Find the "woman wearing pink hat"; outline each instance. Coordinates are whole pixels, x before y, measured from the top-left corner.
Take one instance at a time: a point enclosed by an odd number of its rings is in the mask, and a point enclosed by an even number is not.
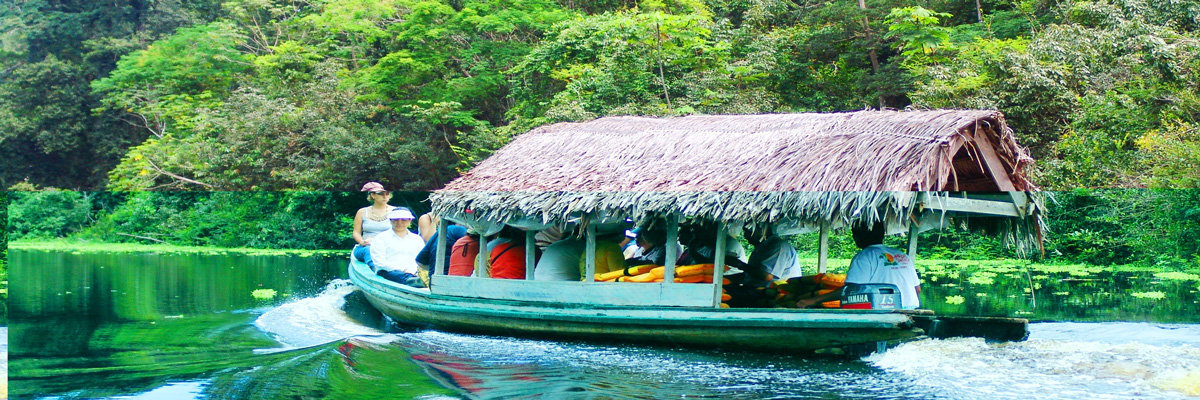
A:
[[[360,191],[368,192],[367,199],[372,204],[358,210],[353,221],[353,235],[356,245],[352,253],[356,259],[366,262],[370,260],[370,241],[375,235],[392,229],[386,214],[395,207],[388,204],[392,196],[390,191],[386,190],[382,184],[377,182],[367,182]]]

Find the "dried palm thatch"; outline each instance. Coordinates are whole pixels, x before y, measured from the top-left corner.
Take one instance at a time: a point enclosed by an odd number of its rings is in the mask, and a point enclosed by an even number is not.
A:
[[[836,113],[702,116],[673,118],[609,117],[582,123],[560,123],[538,128],[520,136],[444,189],[448,191],[827,191],[1002,190],[996,180],[1011,180],[1014,190],[1036,190],[1022,172],[1032,161],[997,111],[942,110],[909,112],[879,111]],[[983,154],[984,146],[995,151],[1007,176],[991,179],[991,185],[963,186],[972,180],[987,176]]]
[[[945,110],[913,112],[869,111],[849,113],[724,116],[693,116],[677,118],[608,117],[584,123],[562,123],[541,127],[520,136],[473,169],[431,196],[435,213],[481,221],[510,222],[518,220],[559,221],[580,214],[630,217],[639,220],[671,215],[732,223],[801,224],[831,223],[836,226],[881,220],[905,225],[916,204],[914,190],[998,190],[1007,184],[1010,190],[1036,190],[1022,172],[1032,162],[998,112]],[[1009,221],[1000,225],[1012,243],[1028,243],[1041,232],[1040,207],[1034,207],[1027,221]],[[985,151],[990,151],[1001,165],[985,166]],[[1005,176],[996,177],[990,172],[1003,170]]]

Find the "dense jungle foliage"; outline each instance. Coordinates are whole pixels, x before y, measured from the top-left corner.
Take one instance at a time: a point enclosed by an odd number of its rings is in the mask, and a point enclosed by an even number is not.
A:
[[[67,238],[101,242],[160,243],[180,245],[285,249],[347,249],[354,245],[350,235],[354,210],[368,204],[361,192],[98,192],[44,191],[10,193],[9,224],[11,240]],[[1167,270],[1200,269],[1200,190],[1103,189],[1053,193],[1047,204],[1048,231],[1044,259],[1053,262],[1083,263],[1093,265],[1137,265]],[[982,260],[1017,257],[1013,250],[1002,245],[996,238],[950,229],[923,233],[919,240],[921,258]],[[396,194],[391,204],[407,206],[419,214],[428,210],[425,192],[405,192]],[[848,233],[831,235],[831,256],[849,259],[857,250]],[[816,253],[816,234],[793,237],[799,251],[806,254]],[[891,237],[897,247],[905,247],[901,237]]]
[[[129,190],[353,190],[365,180],[380,180],[392,187],[417,190],[437,188],[517,134],[537,125],[622,114],[663,115],[860,110],[866,108],[999,108],[1038,161],[1033,180],[1043,187],[1200,187],[1200,6],[1199,2],[1167,0],[733,0],[604,0],[593,2],[538,0],[129,0],[102,2],[71,0],[16,0],[0,3],[0,174],[0,187]]]

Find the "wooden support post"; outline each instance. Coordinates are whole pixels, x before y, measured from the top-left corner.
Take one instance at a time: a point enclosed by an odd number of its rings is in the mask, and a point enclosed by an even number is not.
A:
[[[674,283],[676,264],[679,256],[677,248],[679,223],[678,216],[672,215],[666,218],[667,226],[666,237],[664,247],[665,254],[664,269],[664,275],[663,282],[670,284]]]
[[[818,256],[818,273],[825,273],[827,269],[829,244],[828,243],[830,228],[829,222],[823,221],[820,226]]]
[[[596,258],[596,229],[594,220],[589,220],[586,232],[585,260],[586,260],[585,276],[583,278],[584,282],[595,282]]]
[[[533,280],[534,269],[536,264],[536,254],[535,231],[526,231],[525,242],[525,280]]]
[[[727,237],[725,223],[719,223],[718,228],[714,258],[713,284],[714,296],[714,307],[719,308],[722,302],[721,298],[723,294],[723,286],[722,284],[725,261],[727,241]]]
[[[919,229],[919,225],[918,221],[914,221],[910,220],[909,223],[910,223],[908,235],[908,255],[911,260],[916,260],[917,246],[917,238]]]
[[[448,255],[446,250],[448,238],[447,230],[450,222],[443,218],[439,222],[437,234],[437,240],[439,245],[436,250],[436,256],[434,265],[430,267],[439,274],[443,275],[443,276],[448,274]]]

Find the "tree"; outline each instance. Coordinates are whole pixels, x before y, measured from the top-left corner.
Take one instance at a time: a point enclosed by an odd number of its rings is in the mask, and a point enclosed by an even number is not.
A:
[[[519,127],[530,123],[519,120],[545,122],[581,120],[607,115],[622,114],[672,115],[699,112],[760,112],[774,109],[776,103],[761,81],[771,65],[731,58],[729,43],[714,36],[715,25],[707,8],[699,3],[676,6],[676,11],[638,9],[590,16],[562,23],[551,30],[555,32],[525,58],[523,62],[511,70],[515,105],[509,113]]]
[[[143,0],[110,2],[22,0],[0,4],[0,100],[7,103],[0,109],[0,124],[5,125],[0,140],[0,152],[11,156],[0,162],[0,185],[9,186],[25,179],[36,185],[75,188],[101,188],[106,174],[128,147],[145,139],[146,134],[125,126],[106,122],[118,114],[105,112],[90,115],[90,110],[99,107],[98,96],[88,93],[90,82],[112,70],[120,57],[177,28],[214,18],[215,0],[193,0],[175,1]]]
[[[151,140],[134,148],[110,176],[111,187],[122,190],[164,189],[259,190],[282,188],[318,190],[352,190],[365,181],[376,180],[395,188],[427,190],[438,187],[452,177],[457,159],[443,138],[428,125],[388,111],[378,103],[357,100],[357,92],[340,88],[342,82],[336,77],[340,64],[329,63],[316,69],[316,79],[287,96],[271,95],[250,87],[237,90],[218,107],[195,110],[192,136],[180,138],[172,136]]]
[[[90,205],[82,192],[51,190],[31,192],[11,192],[13,198],[8,208],[9,231],[14,241],[24,238],[51,238],[64,237],[83,228],[88,221]]]
[[[92,89],[102,96],[102,110],[124,111],[123,122],[144,129],[156,138],[164,138],[171,128],[179,128],[185,133],[190,126],[191,110],[201,106],[218,104],[221,98],[232,92],[238,75],[250,69],[249,59],[238,49],[246,38],[231,25],[226,23],[211,23],[206,25],[181,29],[174,35],[155,42],[145,49],[123,57],[112,74],[93,83]]]
[[[1023,142],[1041,162],[1038,180],[1053,188],[1136,186],[1170,181],[1149,179],[1148,169],[1170,170],[1147,158],[1147,149],[1162,155],[1171,154],[1157,144],[1177,141],[1187,155],[1189,138],[1164,125],[1172,120],[1189,124],[1200,115],[1200,107],[1194,94],[1200,86],[1194,67],[1200,58],[1200,48],[1193,32],[1179,32],[1172,27],[1189,25],[1176,21],[1179,9],[1164,6],[1165,11],[1132,1],[1079,2],[1066,10],[1056,24],[1047,25],[1027,39],[999,39],[979,38],[955,45],[957,52],[950,62],[931,66],[922,72],[913,98],[917,106],[936,108],[996,108],[1003,111]],[[1155,133],[1143,141],[1143,134]]]

